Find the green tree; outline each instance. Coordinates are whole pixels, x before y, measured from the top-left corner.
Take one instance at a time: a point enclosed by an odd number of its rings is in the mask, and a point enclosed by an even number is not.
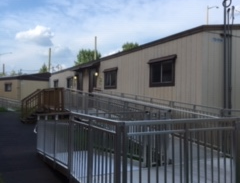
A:
[[[23,73],[22,74],[22,70],[21,68],[18,72],[18,75],[22,75]]]
[[[73,62],[75,63],[75,65],[86,63],[90,61],[96,60],[94,59],[95,51],[93,50],[87,49],[83,49],[81,50],[80,50],[77,56],[77,61]],[[96,59],[97,59],[101,58],[101,54],[98,52],[96,52]]]
[[[124,43],[122,46],[122,51],[126,51],[137,47],[139,46],[138,43],[132,43],[126,42],[128,43]]]
[[[48,72],[48,69],[45,63],[44,63],[41,68],[40,67],[39,73],[43,73]]]
[[[13,69],[10,74],[10,76],[16,76],[17,74]]]

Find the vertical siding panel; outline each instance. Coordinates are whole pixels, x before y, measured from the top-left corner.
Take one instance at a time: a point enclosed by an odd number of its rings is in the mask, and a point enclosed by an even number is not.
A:
[[[103,70],[109,68],[118,67],[118,78],[116,91],[159,98],[178,101],[211,106],[222,107],[223,93],[223,43],[221,42],[220,31],[213,31],[211,32],[203,32],[173,40],[162,44],[157,45],[124,55],[106,60],[101,62],[100,70],[100,74],[102,74],[102,88],[103,90],[104,79]],[[175,86],[171,87],[149,87],[149,67],[148,60],[169,55],[177,54],[177,57],[175,71]],[[240,73],[238,70],[240,66],[240,56],[238,48],[240,47],[239,38],[233,40],[233,102],[236,107],[240,108],[240,98],[237,93],[240,93],[240,83],[238,80]]]
[[[203,41],[203,34],[198,34],[196,40],[196,44],[198,45],[196,49],[196,53],[195,60],[196,58],[194,70],[195,72],[195,76],[196,78],[194,82],[195,88],[195,104],[202,104],[202,78],[203,58],[204,57],[203,50],[204,46]]]
[[[240,32],[238,31],[233,31],[233,33],[234,37],[232,38],[233,42],[232,51],[233,55],[232,53],[232,108],[237,109],[239,109],[240,107],[240,79],[239,81],[240,75],[239,69],[240,67],[240,56],[239,52],[240,44]]]
[[[208,53],[209,49],[208,38],[206,34],[204,34],[203,41],[203,54],[204,52],[202,59],[203,57],[202,62],[202,89],[201,87],[202,93],[202,104],[206,104],[207,100],[207,97],[206,97],[208,93],[208,81],[209,83],[208,76],[209,73],[208,68]]]
[[[203,84],[202,89],[203,87],[202,101],[204,105],[220,107],[222,107],[223,89],[223,61],[221,58],[223,57],[222,53],[223,47],[223,43],[219,40],[221,39],[218,34],[206,33],[204,39],[204,54],[205,52],[203,63]]]

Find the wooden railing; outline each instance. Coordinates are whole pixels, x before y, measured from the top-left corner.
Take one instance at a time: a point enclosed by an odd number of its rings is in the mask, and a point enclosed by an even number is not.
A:
[[[22,122],[27,123],[32,123],[36,121],[36,118],[33,116],[37,113],[41,113],[42,112],[46,113],[55,112],[60,112],[64,111],[64,89],[62,88],[53,88],[49,89],[37,90],[22,100],[21,105],[21,118]]]

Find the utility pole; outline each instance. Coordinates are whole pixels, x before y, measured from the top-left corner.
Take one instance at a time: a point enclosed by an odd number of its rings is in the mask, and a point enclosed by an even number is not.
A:
[[[11,52],[5,52],[7,53],[1,53],[0,55],[0,59],[2,55],[11,54],[13,53]],[[5,74],[5,65],[3,63],[3,67],[2,70],[3,68],[2,73],[4,77]]]
[[[49,54],[48,67],[48,72],[50,72],[51,64],[51,48],[49,48]]]
[[[97,58],[97,37],[95,35],[94,48],[95,48],[94,51],[94,60],[98,59]]]
[[[207,10],[206,21],[207,26],[209,22],[209,10],[213,8],[219,9],[218,8],[220,7],[216,6],[210,6],[212,7],[207,6]]]

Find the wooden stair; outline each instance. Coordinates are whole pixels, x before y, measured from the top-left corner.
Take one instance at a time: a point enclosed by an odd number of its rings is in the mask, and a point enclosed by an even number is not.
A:
[[[44,113],[59,112],[63,112],[65,111],[64,106],[64,89],[62,88],[51,88],[53,89],[49,89],[37,90],[25,98],[21,101],[21,121],[22,123],[31,124],[36,123],[38,114]]]

